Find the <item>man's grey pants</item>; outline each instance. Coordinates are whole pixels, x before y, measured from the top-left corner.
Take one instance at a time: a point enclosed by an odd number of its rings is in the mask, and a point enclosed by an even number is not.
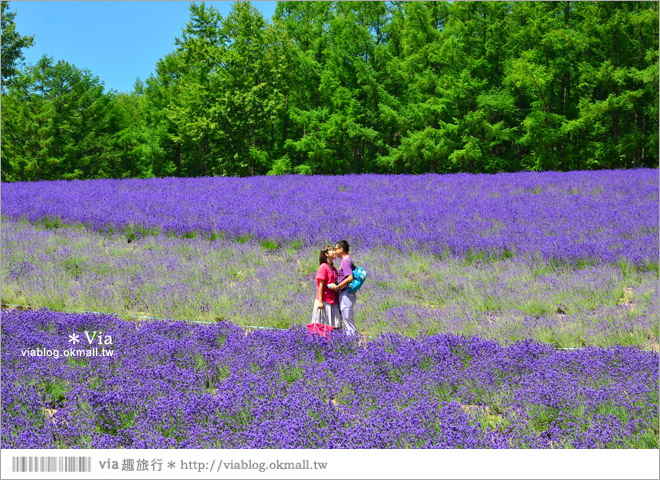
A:
[[[339,305],[341,313],[344,332],[349,335],[353,335],[357,334],[354,316],[354,307],[357,299],[356,293],[343,292],[339,294]]]

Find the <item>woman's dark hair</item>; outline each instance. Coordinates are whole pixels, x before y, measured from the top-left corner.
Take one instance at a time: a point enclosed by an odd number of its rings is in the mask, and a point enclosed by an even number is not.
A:
[[[319,264],[321,265],[325,263],[327,263],[327,252],[334,249],[334,247],[330,246],[326,246],[320,251],[319,258]]]
[[[336,246],[341,247],[347,255],[349,252],[349,243],[345,240],[341,240],[336,243]]]

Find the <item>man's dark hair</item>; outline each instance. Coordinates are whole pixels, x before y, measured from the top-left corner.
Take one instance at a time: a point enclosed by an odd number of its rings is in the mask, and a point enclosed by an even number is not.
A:
[[[349,243],[345,240],[341,240],[336,243],[337,248],[338,247],[341,247],[347,255],[349,252]]]

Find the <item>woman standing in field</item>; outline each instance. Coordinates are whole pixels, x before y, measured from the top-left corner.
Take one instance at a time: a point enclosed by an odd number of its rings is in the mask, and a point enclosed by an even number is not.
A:
[[[338,274],[337,269],[333,266],[333,262],[336,257],[334,247],[328,246],[320,250],[319,259],[320,264],[316,276],[317,288],[311,323],[322,323],[338,329],[341,325],[341,317],[338,304],[338,293],[327,286],[333,284],[337,281]]]

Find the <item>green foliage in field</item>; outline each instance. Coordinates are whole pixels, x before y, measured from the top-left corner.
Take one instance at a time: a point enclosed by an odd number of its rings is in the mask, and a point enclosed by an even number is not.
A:
[[[128,93],[104,92],[102,80],[70,64],[44,56],[37,64],[17,69],[20,50],[31,45],[32,37],[21,37],[12,29],[13,19],[5,1],[3,13],[2,116],[2,181],[178,176],[290,174],[476,172],[654,167],[658,165],[658,2],[279,2],[271,25],[249,2],[236,2],[224,19],[213,6],[191,2],[189,19],[170,52],[155,64],[155,73]]]
[[[315,276],[318,265],[318,252],[313,248],[295,249],[291,246],[276,247],[268,242],[191,239],[145,236],[129,243],[123,234],[110,235],[68,228],[55,229],[7,220],[2,231],[2,303],[47,307],[56,310],[85,310],[109,313],[214,322],[227,320],[240,325],[281,328],[309,322],[315,291]],[[529,337],[562,347],[621,344],[658,349],[658,314],[658,271],[622,262],[610,265],[573,265],[537,259],[445,258],[419,253],[400,253],[379,250],[355,251],[355,260],[371,273],[359,295],[355,319],[361,332],[369,336],[392,331],[412,336],[447,332],[490,338],[509,343]]]

